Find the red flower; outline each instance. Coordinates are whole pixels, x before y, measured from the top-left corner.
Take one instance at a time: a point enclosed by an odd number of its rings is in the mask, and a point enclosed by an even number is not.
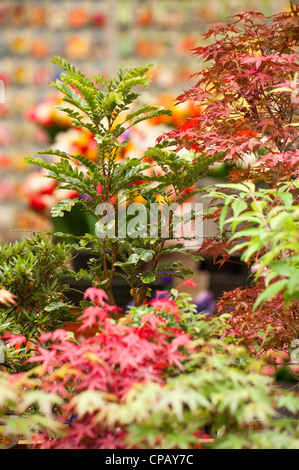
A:
[[[34,195],[29,198],[29,203],[31,207],[35,210],[39,212],[41,212],[46,209],[47,205],[43,199],[41,195]]]
[[[101,183],[99,183],[96,188],[96,191],[98,195],[100,195],[102,200],[105,201],[105,196],[103,194],[103,187]]]

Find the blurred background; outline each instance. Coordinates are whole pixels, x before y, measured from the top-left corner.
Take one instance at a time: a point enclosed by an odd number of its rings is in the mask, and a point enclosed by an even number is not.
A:
[[[44,186],[33,170],[24,164],[24,156],[33,155],[39,150],[52,145],[89,152],[91,159],[94,153],[93,142],[88,135],[78,135],[63,116],[53,109],[53,105],[59,104],[59,98],[49,84],[59,76],[59,70],[50,61],[51,55],[60,55],[90,75],[101,73],[107,76],[115,74],[120,67],[129,67],[153,63],[153,81],[144,98],[152,104],[160,104],[171,108],[176,97],[190,86],[189,76],[202,67],[193,56],[191,49],[203,43],[202,33],[207,32],[209,24],[221,21],[228,21],[227,17],[248,10],[260,11],[268,16],[288,9],[289,1],[283,0],[171,0],[0,0],[0,77],[1,81],[0,110],[0,243],[20,238],[24,232],[11,231],[11,229],[45,230],[51,227],[48,210],[53,201],[50,197],[53,188]],[[139,134],[131,135],[131,152],[136,153],[143,145],[153,145],[156,137],[169,127],[177,125],[192,112],[185,108],[178,110],[172,120],[154,123],[159,127],[140,130]]]

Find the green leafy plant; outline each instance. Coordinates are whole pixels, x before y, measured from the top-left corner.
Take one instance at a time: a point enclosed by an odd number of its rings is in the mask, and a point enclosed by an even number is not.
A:
[[[299,216],[297,197],[298,180],[278,184],[276,188],[257,187],[254,183],[249,181],[210,188],[210,195],[218,199],[221,208],[220,219],[220,228],[230,247],[229,254],[236,253],[250,266],[252,278],[251,285],[245,289],[240,288],[224,294],[216,306],[218,313],[230,312],[233,316],[227,322],[232,326],[228,333],[240,339],[244,345],[248,346],[253,354],[260,355],[270,352],[268,360],[274,366],[282,351],[291,353],[291,344],[298,336],[299,250],[298,240]],[[291,359],[283,358],[289,364],[294,373],[298,372],[297,363],[292,364]]]
[[[93,258],[90,264],[90,270],[81,270],[77,275],[102,288],[108,293],[110,301],[115,304],[112,288],[115,276],[121,276],[129,283],[135,305],[141,305],[150,294],[150,284],[164,275],[182,277],[193,274],[179,262],[159,263],[162,256],[173,252],[188,253],[183,243],[174,243],[170,246],[166,241],[176,239],[175,228],[179,222],[174,216],[173,204],[180,205],[198,191],[191,188],[200,176],[215,159],[208,157],[200,162],[186,161],[175,153],[156,146],[146,150],[143,158],[120,159],[120,149],[128,143],[122,140],[126,130],[144,120],[170,113],[169,111],[157,106],[144,106],[135,110],[133,105],[138,96],[138,87],[148,87],[150,80],[148,74],[150,66],[120,71],[118,77],[106,80],[100,75],[90,78],[63,59],[54,56],[53,61],[65,71],[61,75],[61,79],[52,84],[64,95],[64,101],[70,103],[72,107],[60,107],[72,120],[74,126],[87,129],[93,134],[98,145],[98,154],[97,161],[93,162],[83,155],[70,155],[52,148],[38,153],[55,157],[51,163],[43,158],[27,157],[27,162],[48,170],[47,176],[56,180],[61,188],[78,191],[79,197],[60,201],[52,210],[53,217],[58,218],[78,206],[80,210],[94,218],[96,234],[86,233],[82,236],[75,237],[78,242],[72,246],[78,251],[89,253]],[[156,204],[164,215],[158,214],[153,223],[151,217],[151,207]],[[112,210],[114,218],[106,220],[108,208]],[[165,237],[161,231],[163,227],[169,227],[169,234]],[[142,207],[135,209],[134,201],[142,201]],[[65,236],[70,241],[71,234],[58,233],[57,236]],[[135,216],[136,210],[140,211],[138,223]],[[194,219],[197,215],[193,212],[190,217]],[[155,233],[150,231],[156,227]],[[201,258],[195,254],[196,260]]]
[[[299,300],[299,241],[298,237],[299,221],[299,206],[295,203],[293,194],[298,187],[298,181],[278,184],[278,189],[258,188],[251,182],[236,184],[221,185],[221,189],[238,190],[238,194],[228,194],[218,190],[211,190],[210,195],[225,200],[220,217],[220,229],[223,230],[224,224],[228,224],[232,233],[230,239],[235,242],[229,253],[241,252],[241,259],[248,263],[255,259],[252,269],[256,280],[262,276],[265,280],[266,290],[255,300],[254,309],[262,302],[271,298],[280,291],[284,292],[285,303],[288,307],[293,299]],[[231,215],[225,218],[230,208]]]
[[[276,404],[271,395],[271,385],[268,378],[261,375],[253,360],[248,357],[244,349],[233,347],[224,354],[217,352],[217,340],[213,345],[202,343],[200,353],[192,355],[190,363],[192,368],[197,360],[201,366],[189,373],[181,373],[177,376],[169,378],[164,386],[152,383],[131,389],[123,403],[118,406],[114,403],[107,404],[104,417],[115,425],[120,422],[129,428],[127,440],[129,447],[139,446],[143,448],[194,448],[199,447],[216,449],[281,448],[298,448],[298,429],[290,422],[283,420],[275,422],[275,418],[281,417],[277,411],[276,405],[286,404],[289,410],[297,407],[298,397],[275,396]],[[210,444],[199,438],[211,436]],[[259,432],[254,431],[254,423],[259,428]],[[209,436],[204,432],[205,428],[209,430]],[[188,363],[183,366],[188,369]]]
[[[34,342],[35,337],[42,331],[51,331],[63,326],[66,321],[74,317],[70,312],[70,304],[63,293],[63,287],[59,281],[67,262],[71,259],[70,249],[66,247],[64,243],[53,244],[51,238],[42,234],[38,234],[13,243],[4,243],[1,248],[0,257],[0,284],[14,296],[14,303],[0,304],[2,340],[7,343],[5,363],[6,368],[19,369],[31,349],[30,342]]]
[[[25,372],[19,376],[2,371],[0,373],[0,435],[8,435],[21,436],[26,439],[32,439],[34,433],[38,433],[48,429],[51,436],[58,435],[64,430],[53,414],[53,408],[61,404],[61,400],[56,396],[41,391],[37,388],[39,381],[32,378],[29,380]],[[42,410],[42,413],[37,413],[38,408]]]

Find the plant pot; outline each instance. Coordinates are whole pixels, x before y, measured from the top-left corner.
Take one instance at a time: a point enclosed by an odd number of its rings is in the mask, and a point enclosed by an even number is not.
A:
[[[65,295],[69,301],[73,303],[74,306],[79,307],[80,303],[83,299],[84,294],[87,288],[91,287],[90,283],[85,280],[76,280],[71,277],[62,277],[62,283],[69,286],[70,290],[65,291]],[[120,278],[115,278],[113,286],[113,292],[116,299],[117,304],[120,308],[125,309],[127,305],[132,299],[130,292],[130,287],[126,281]]]
[[[96,326],[92,328],[92,327],[87,329],[83,332],[79,331],[79,329],[82,324],[81,322],[77,322],[73,321],[75,322],[66,322],[64,328],[65,330],[73,333],[76,340],[80,342],[88,338],[94,337],[99,330]]]
[[[84,330],[85,331],[80,331],[80,328],[82,324],[82,322],[78,321],[69,321],[64,323],[64,329],[68,331],[73,333],[77,341],[82,341],[85,339],[93,337],[97,334],[99,330],[97,326],[90,327]],[[81,310],[79,309],[72,309],[71,311],[74,315],[74,316],[81,312]],[[123,313],[118,314],[119,318],[125,315],[124,311]]]

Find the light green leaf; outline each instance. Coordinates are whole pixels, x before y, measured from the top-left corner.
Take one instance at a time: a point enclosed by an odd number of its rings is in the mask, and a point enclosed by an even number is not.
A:
[[[63,217],[64,215],[64,211],[66,211],[70,212],[72,208],[78,201],[78,199],[67,199],[59,202],[51,209],[51,213],[53,217]]]
[[[254,310],[263,302],[271,298],[277,294],[284,289],[284,288],[287,284],[288,281],[286,279],[282,279],[269,285],[256,300],[254,304],[253,309]]]
[[[142,282],[146,284],[148,284],[155,281],[156,280],[156,276],[153,274],[149,274],[151,275],[146,275],[141,277]]]
[[[219,227],[222,234],[223,230],[223,227],[225,223],[225,219],[227,214],[228,209],[228,205],[225,205],[222,209],[219,219]]]
[[[235,218],[236,217],[238,217],[238,215],[246,209],[247,209],[247,204],[244,200],[238,199],[236,199],[236,201],[235,199],[231,205],[233,209]]]

